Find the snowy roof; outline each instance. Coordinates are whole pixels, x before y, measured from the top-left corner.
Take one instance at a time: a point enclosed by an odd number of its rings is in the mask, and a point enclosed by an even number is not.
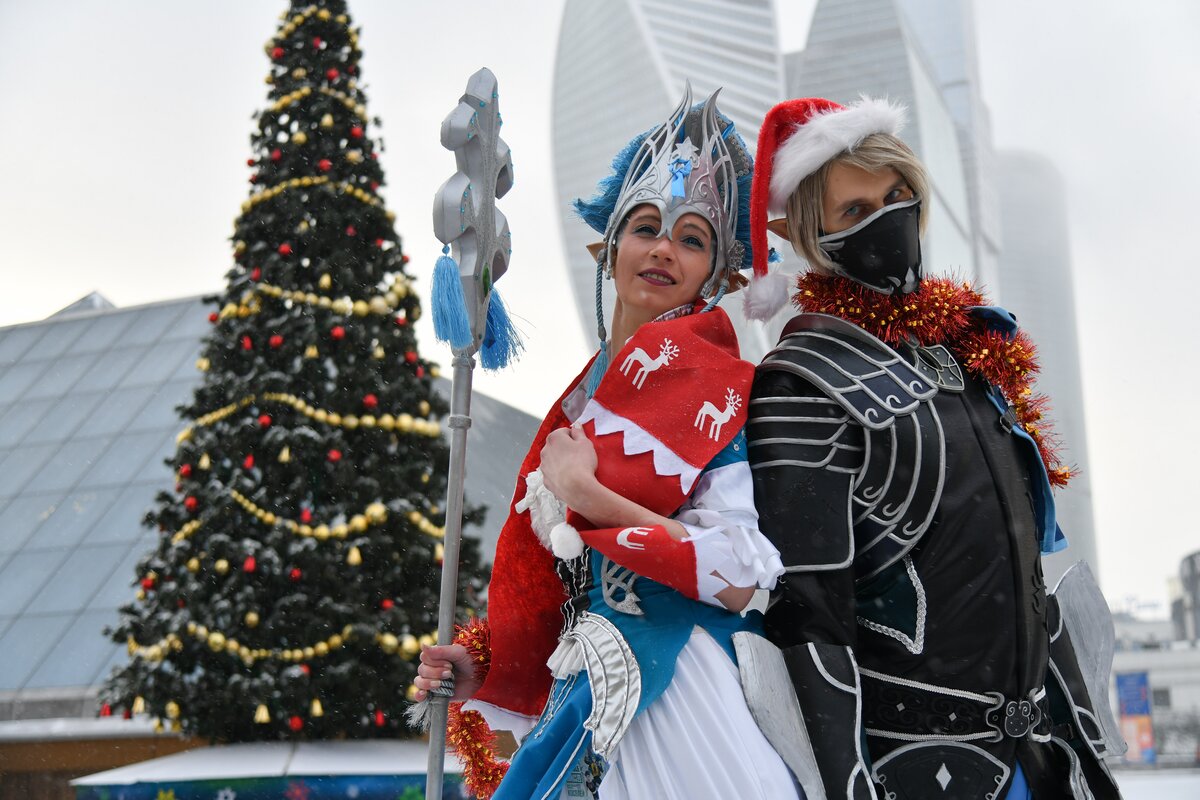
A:
[[[231,780],[246,778],[292,776],[426,774],[428,748],[425,742],[382,740],[369,741],[317,742],[289,743],[285,742],[253,743],[199,748],[90,775],[71,781],[74,786],[120,785],[182,781]],[[446,772],[461,772],[462,767],[453,755],[447,755]]]
[[[101,635],[102,627],[118,622],[117,608],[132,599],[135,562],[154,545],[154,534],[139,524],[159,490],[171,488],[171,473],[162,461],[175,452],[175,437],[182,426],[174,408],[189,401],[201,375],[195,367],[210,310],[198,296],[126,308],[69,306],[71,313],[32,323],[0,328],[0,654],[0,720],[91,714],[94,691],[115,664],[127,658],[124,650]],[[468,441],[467,501],[490,506],[482,551],[490,559],[520,461],[539,420],[488,397],[476,394],[471,405],[476,431],[489,431]],[[446,395],[450,384],[442,379],[436,388]]]

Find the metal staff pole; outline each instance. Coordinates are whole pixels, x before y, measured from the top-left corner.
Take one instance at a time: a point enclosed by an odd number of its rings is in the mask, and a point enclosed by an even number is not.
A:
[[[498,103],[497,80],[485,67],[471,76],[460,102],[442,122],[441,145],[455,153],[457,170],[437,192],[434,205],[434,232],[438,239],[453,250],[454,261],[439,262],[439,269],[457,267],[458,276],[434,276],[434,304],[441,303],[440,313],[453,317],[446,332],[439,330],[439,338],[446,338],[453,345],[453,383],[449,423],[451,434],[437,642],[439,646],[452,643],[457,597],[467,439],[471,423],[470,406],[475,355],[482,347],[485,367],[489,367],[488,348],[497,334],[488,323],[502,307],[490,308],[493,285],[506,272],[512,245],[506,218],[495,206],[495,199],[504,195],[512,186],[512,164],[508,146],[498,137],[501,124]],[[448,696],[431,693],[426,800],[438,800],[442,797]]]

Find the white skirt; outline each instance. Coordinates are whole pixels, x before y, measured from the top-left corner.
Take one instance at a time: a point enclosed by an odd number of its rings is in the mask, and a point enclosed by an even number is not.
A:
[[[678,657],[673,681],[662,695],[634,720],[611,756],[609,769],[599,788],[599,800],[787,800],[804,797],[789,770],[760,731],[746,705],[736,665],[708,633],[697,627]]]

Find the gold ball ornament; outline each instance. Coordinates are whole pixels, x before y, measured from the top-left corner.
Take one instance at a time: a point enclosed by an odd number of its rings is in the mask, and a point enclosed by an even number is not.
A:
[[[179,704],[172,700],[167,703],[165,707],[165,712],[168,719],[175,720],[179,718],[181,712]]]
[[[197,558],[193,557],[188,560],[186,564],[187,571],[194,573],[198,571],[200,567],[200,563]]]
[[[215,631],[210,633],[207,639],[207,643],[210,649],[216,652],[223,650],[225,646],[226,640],[223,634],[217,631]]]
[[[214,564],[214,570],[219,574],[225,574],[228,572],[230,565],[228,560],[222,558],[217,560]]]
[[[292,144],[303,145],[307,143],[307,134],[303,131],[296,131],[291,137]]]
[[[360,566],[363,560],[361,552],[357,546],[352,546],[349,551],[346,558],[346,563],[351,566]]]
[[[318,280],[318,286],[323,290],[327,290],[331,287],[332,283],[330,275],[327,273],[323,273]]]
[[[327,113],[322,116],[320,121],[320,125],[322,128],[329,129],[334,126],[334,119],[332,114]]]
[[[316,345],[309,345],[305,350],[304,356],[307,358],[314,358],[318,357],[319,353],[318,349]]]
[[[254,611],[248,611],[244,617],[244,621],[247,627],[252,628],[257,627],[260,621],[260,618],[258,613]]]

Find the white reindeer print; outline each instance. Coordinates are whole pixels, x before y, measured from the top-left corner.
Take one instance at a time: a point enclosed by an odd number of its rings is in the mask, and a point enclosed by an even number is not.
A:
[[[728,388],[725,408],[721,411],[709,401],[705,401],[701,407],[695,419],[694,426],[703,432],[705,419],[711,419],[708,434],[712,440],[718,440],[722,426],[729,421],[742,405],[742,397],[731,388]]]
[[[666,365],[680,353],[679,348],[668,339],[664,339],[660,347],[660,354],[655,358],[651,359],[644,349],[638,347],[625,359],[621,366],[621,372],[627,376],[635,361],[640,365],[632,380],[634,387],[640,390],[647,376],[661,367]]]

